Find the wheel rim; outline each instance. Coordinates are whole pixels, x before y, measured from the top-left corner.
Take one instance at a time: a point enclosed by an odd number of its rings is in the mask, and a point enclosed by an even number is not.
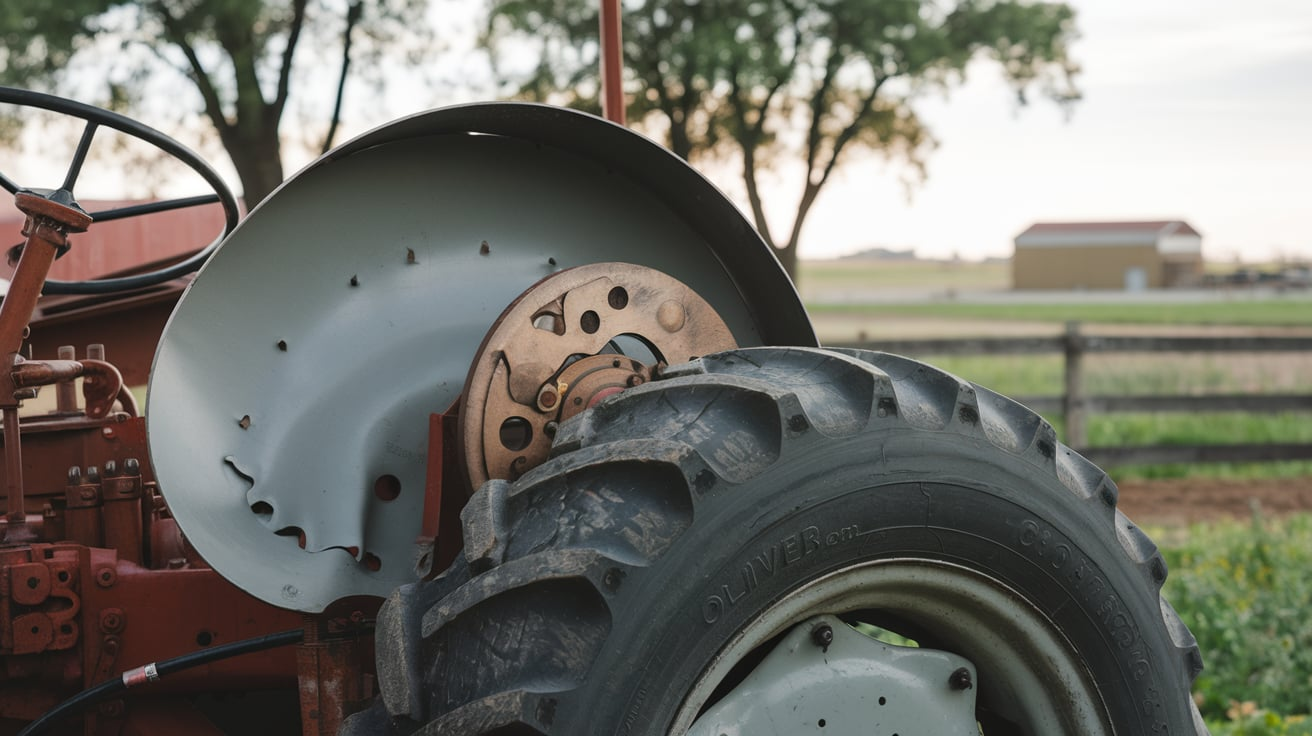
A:
[[[972,661],[980,671],[980,701],[988,701],[995,713],[1020,726],[1025,733],[1111,734],[1106,708],[1082,660],[1051,620],[1003,582],[960,565],[918,558],[899,558],[862,563],[829,574],[790,592],[742,628],[714,658],[692,688],[675,718],[670,734],[683,734],[690,728],[712,694],[739,661],[797,623],[817,615],[875,612],[910,620],[934,638],[934,647],[957,653]]]

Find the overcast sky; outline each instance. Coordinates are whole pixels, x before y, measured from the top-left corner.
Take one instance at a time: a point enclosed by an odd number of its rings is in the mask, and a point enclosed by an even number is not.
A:
[[[930,157],[928,181],[912,190],[910,203],[897,173],[875,160],[854,162],[821,198],[808,221],[801,247],[803,257],[825,257],[873,246],[913,248],[923,255],[1009,256],[1015,235],[1036,220],[1184,219],[1202,232],[1205,255],[1211,259],[1295,257],[1312,260],[1312,4],[1304,0],[1193,0],[1187,3],[1134,0],[1075,0],[1082,36],[1074,51],[1085,72],[1078,82],[1085,96],[1068,120],[1053,104],[1037,102],[1019,110],[996,73],[982,67],[947,100],[925,100],[917,107],[942,144]]]
[[[928,180],[909,189],[902,183],[907,173],[872,156],[853,157],[824,191],[808,219],[801,245],[803,258],[829,257],[876,246],[915,250],[923,256],[1009,256],[1014,236],[1034,221],[1160,219],[1183,218],[1202,232],[1205,256],[1214,260],[1312,259],[1312,0],[1070,0],[1077,10],[1081,37],[1073,51],[1084,70],[1078,82],[1085,97],[1068,115],[1042,98],[1019,109],[1012,93],[989,64],[972,66],[967,83],[946,97],[936,94],[914,104],[942,145],[928,158]],[[439,77],[440,98],[412,94],[425,81],[398,74],[386,104],[349,92],[346,128],[351,134],[422,107],[486,98],[486,61],[473,47],[481,0],[437,0],[433,20],[443,26],[445,52],[424,72]],[[800,171],[783,168],[767,186],[767,205],[776,216],[775,232],[786,232],[794,211]],[[741,189],[736,165],[705,172],[731,194]],[[287,146],[289,174],[310,159]],[[220,152],[206,154],[231,176]],[[295,118],[284,124],[284,133],[294,138]]]

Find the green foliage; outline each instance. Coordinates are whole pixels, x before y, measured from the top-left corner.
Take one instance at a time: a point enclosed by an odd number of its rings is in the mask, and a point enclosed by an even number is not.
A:
[[[1230,721],[1209,721],[1208,726],[1212,736],[1312,736],[1312,720],[1305,715],[1295,715],[1284,717],[1278,714],[1258,709],[1246,715],[1240,715],[1240,707],[1254,704],[1250,702],[1235,705],[1235,715]]]
[[[967,0],[943,4],[909,0],[718,0],[714,2],[639,0],[625,4],[623,35],[631,118],[665,135],[673,152],[685,158],[731,151],[741,159],[744,182],[757,227],[791,274],[795,272],[797,240],[809,209],[847,151],[863,148],[899,158],[919,170],[934,141],[909,104],[914,94],[930,87],[945,88],[960,80],[968,63],[977,58],[996,59],[1024,102],[1026,90],[1037,87],[1052,98],[1065,103],[1079,97],[1071,81],[1077,69],[1067,52],[1074,33],[1074,13],[1066,4],[1005,0]],[[485,42],[496,54],[503,46],[534,49],[537,63],[516,73],[501,65],[508,89],[519,96],[597,109],[598,4],[590,0],[493,0]],[[797,156],[806,164],[791,230],[778,238],[772,234],[758,186],[757,175],[777,155]]]
[[[167,106],[175,110],[197,103],[231,157],[240,178],[248,206],[253,206],[283,180],[279,128],[293,85],[294,58],[307,56],[320,65],[338,49],[346,49],[351,34],[374,43],[356,47],[355,55],[377,55],[378,49],[395,47],[398,36],[428,39],[421,20],[429,0],[58,0],[4,0],[0,14],[0,83],[48,90],[80,97],[128,114],[138,109],[145,80],[163,70],[192,83],[193,98]],[[345,77],[349,59],[342,50],[333,64]],[[74,75],[68,71],[79,59],[83,61]]]
[[[1247,525],[1235,522],[1191,527],[1184,542],[1162,548],[1171,573],[1162,591],[1197,638],[1207,667],[1195,683],[1196,698],[1206,719],[1219,723],[1214,733],[1242,735],[1271,734],[1312,734],[1307,719],[1295,716],[1312,712],[1312,628],[1306,625],[1307,610],[1312,600],[1312,580],[1306,572],[1312,568],[1312,516],[1298,516],[1279,521],[1265,520],[1257,513]]]

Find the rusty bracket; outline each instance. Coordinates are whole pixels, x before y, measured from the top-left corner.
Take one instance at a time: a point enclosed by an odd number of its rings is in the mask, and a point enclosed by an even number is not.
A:
[[[83,378],[83,393],[86,406],[86,414],[93,419],[100,419],[108,415],[123,386],[121,374],[115,366],[104,361],[94,360],[75,361],[71,360],[29,361],[18,357],[12,369],[10,378],[16,390],[31,388],[69,381],[79,377]]]
[[[415,542],[415,572],[420,578],[431,579],[446,569],[462,549],[463,532],[459,516],[463,501],[470,493],[464,489],[464,481],[454,438],[458,432],[458,401],[443,414],[430,414],[425,494],[420,533]]]
[[[77,591],[78,563],[76,552],[45,545],[35,545],[29,548],[11,551],[3,560],[7,563],[0,567],[0,592],[7,593],[6,600],[0,600],[0,610],[8,614],[0,622],[0,649],[12,654],[34,654],[51,650],[65,650],[74,647],[78,640],[77,618],[81,609],[81,597]]]

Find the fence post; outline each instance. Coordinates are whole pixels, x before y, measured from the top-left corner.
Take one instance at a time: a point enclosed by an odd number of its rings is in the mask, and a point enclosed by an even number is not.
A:
[[[1087,446],[1085,404],[1082,389],[1083,358],[1085,342],[1081,332],[1081,324],[1077,321],[1066,322],[1064,339],[1065,373],[1065,391],[1063,399],[1063,411],[1065,426],[1065,444],[1078,450]]]

